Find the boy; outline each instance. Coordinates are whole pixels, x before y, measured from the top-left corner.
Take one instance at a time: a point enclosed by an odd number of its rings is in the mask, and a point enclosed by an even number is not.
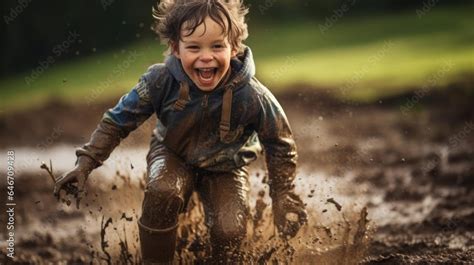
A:
[[[147,182],[142,209],[142,215],[138,222],[142,255],[145,264],[171,264],[174,256],[178,215],[184,211],[193,189],[197,191],[203,203],[211,239],[213,261],[239,263],[238,247],[246,233],[246,225],[250,214],[248,198],[249,185],[247,165],[256,159],[260,146],[258,140],[264,147],[269,176],[270,193],[273,203],[274,221],[281,236],[286,238],[294,237],[307,218],[302,200],[293,192],[297,152],[290,127],[283,111],[271,92],[254,78],[255,70],[251,50],[242,44],[248,34],[244,17],[247,11],[240,0],[164,0],[153,13],[157,20],[155,29],[161,38],[169,47],[169,54],[164,63],[151,66],[131,92],[122,97],[115,107],[107,111],[86,145],[76,151],[77,158],[76,167],[61,177],[55,187],[55,194],[80,178],[86,178],[93,169],[101,165],[122,139],[139,126],[155,112],[159,120],[153,134],[147,160]]]

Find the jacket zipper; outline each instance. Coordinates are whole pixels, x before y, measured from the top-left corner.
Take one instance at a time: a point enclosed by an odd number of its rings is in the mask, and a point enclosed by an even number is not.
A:
[[[208,94],[204,95],[203,100],[201,103],[201,107],[206,108],[207,110],[208,102],[208,95],[206,95]]]
[[[202,151],[198,149],[198,142],[200,141],[201,137],[202,128],[202,124],[207,113],[208,103],[208,99],[209,95],[205,94],[203,97],[203,98],[200,105],[202,107],[199,119],[199,122],[197,136],[194,145],[195,146],[194,149],[195,150],[198,152]],[[197,155],[194,157],[198,157],[198,155],[194,154]]]

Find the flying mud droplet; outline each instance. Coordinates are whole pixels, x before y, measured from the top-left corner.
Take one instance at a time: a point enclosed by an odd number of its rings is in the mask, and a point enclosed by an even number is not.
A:
[[[126,213],[123,213],[120,219],[124,219],[129,222],[133,221],[133,217],[128,217],[127,218]]]
[[[104,223],[105,216],[102,216],[101,227],[101,234],[100,232],[101,238],[101,247],[102,251],[106,256],[106,258],[100,258],[106,261],[108,265],[112,264],[112,258],[110,254],[108,253],[107,249],[109,246],[108,242],[106,239],[106,230],[108,226],[112,224],[112,218],[108,218]]]
[[[334,204],[338,211],[341,211],[342,207],[339,203],[334,200],[334,198],[330,198],[325,202]]]
[[[361,210],[360,217],[360,218],[358,222],[358,225],[355,236],[354,237],[354,243],[356,244],[360,244],[362,243],[364,238],[367,233],[369,220],[367,218],[368,214],[367,207],[365,207]]]

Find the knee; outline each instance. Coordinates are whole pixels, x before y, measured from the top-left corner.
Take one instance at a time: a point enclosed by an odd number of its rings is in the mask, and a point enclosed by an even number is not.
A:
[[[221,220],[220,222],[215,224],[211,229],[211,236],[212,256],[215,264],[228,264],[230,260],[232,264],[243,264],[239,261],[240,257],[239,252],[240,246],[242,241],[246,235],[246,222],[232,222]]]
[[[182,210],[184,204],[184,200],[180,194],[179,187],[176,186],[161,180],[149,182],[146,187],[142,210],[142,222],[146,225],[157,228],[166,228],[176,224],[179,212]]]
[[[176,196],[178,196],[180,188],[177,185],[176,180],[168,178],[158,178],[160,177],[153,179],[149,182],[148,183],[145,188],[145,196],[168,198]]]
[[[244,211],[240,211],[234,214],[224,213],[214,225],[211,229],[211,236],[216,239],[220,242],[226,245],[232,243],[239,244],[246,235],[247,231],[247,216]]]
[[[170,183],[163,179],[159,180],[150,182],[146,187],[145,192],[144,205],[145,203],[147,207],[150,203],[151,208],[164,210],[171,210],[182,207],[183,202],[183,198],[180,194],[180,188],[176,184],[178,183]],[[172,209],[166,209],[164,208],[171,208]],[[174,205],[176,207],[170,207]]]

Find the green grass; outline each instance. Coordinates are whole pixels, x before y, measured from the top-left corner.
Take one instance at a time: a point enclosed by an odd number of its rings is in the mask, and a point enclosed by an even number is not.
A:
[[[119,95],[129,90],[146,70],[148,66],[162,60],[162,47],[151,41],[142,41],[119,50],[103,53],[66,63],[53,64],[35,79],[27,84],[25,79],[31,76],[31,71],[0,81],[1,91],[1,105],[4,111],[24,108],[43,103],[47,100],[52,98],[70,102],[88,102],[99,101],[109,97]]]
[[[381,15],[377,17],[342,17],[337,21],[323,34],[318,26],[325,21],[298,22],[276,25],[250,25],[250,37],[247,43],[252,47],[257,65],[257,75],[269,88],[277,93],[285,89],[291,89],[291,85],[305,83],[315,87],[334,88],[335,92],[355,100],[372,100],[385,95],[394,94],[433,83],[438,86],[451,82],[461,75],[474,73],[474,21],[470,17],[469,8],[462,8],[439,10],[435,8],[420,19],[414,11],[395,15]],[[120,50],[102,53],[66,63],[53,64],[28,85],[25,80],[32,72],[27,72],[0,81],[0,113],[40,104],[52,98],[73,102],[89,102],[117,96],[129,90],[150,64],[162,61],[163,47],[158,45],[156,41],[143,40]],[[131,51],[137,51],[137,58],[128,58]],[[449,69],[442,71],[443,67]]]
[[[250,43],[257,58],[257,73],[269,87],[277,91],[284,89],[295,82],[312,84],[317,87],[333,87],[338,92],[345,87],[346,96],[360,100],[372,100],[378,97],[401,92],[406,89],[423,86],[434,79],[439,87],[458,78],[461,74],[474,73],[474,23],[467,8],[463,9],[435,10],[420,19],[414,11],[397,15],[363,18],[342,18],[323,34],[319,27],[320,22],[313,22],[270,28],[258,28],[262,32],[258,35],[251,35]],[[447,67],[447,62],[451,65],[447,71],[440,70]],[[260,43],[259,38],[267,41]]]

